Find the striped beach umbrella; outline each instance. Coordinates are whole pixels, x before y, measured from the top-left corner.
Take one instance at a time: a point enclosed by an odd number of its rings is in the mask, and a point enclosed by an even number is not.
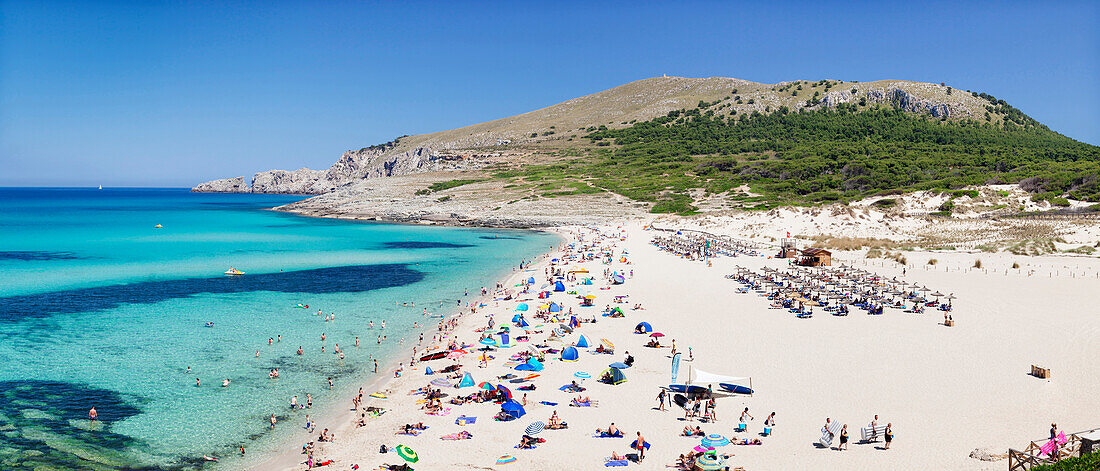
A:
[[[430,384],[440,387],[447,387],[451,386],[451,385],[450,381],[446,378],[438,378],[430,382]]]
[[[705,454],[697,459],[695,463],[697,468],[703,470],[720,470],[726,467],[725,460],[713,454]]]
[[[535,435],[539,433],[545,429],[545,423],[541,421],[537,421],[530,424],[525,430],[525,435]]]
[[[508,464],[516,462],[516,458],[514,456],[508,455],[504,455],[497,459],[496,462],[497,465]]]
[[[587,372],[580,371],[575,373],[574,376],[578,378],[587,379],[591,377]]]
[[[480,343],[487,346],[493,346],[497,344],[496,340],[490,337],[486,337],[486,338],[480,340],[479,343]]]
[[[710,434],[702,439],[701,444],[704,447],[718,447],[727,445],[730,443],[727,438],[719,434]]]
[[[410,463],[415,463],[419,460],[418,456],[416,452],[410,448],[404,445],[398,445],[395,449],[398,455],[405,460]]]

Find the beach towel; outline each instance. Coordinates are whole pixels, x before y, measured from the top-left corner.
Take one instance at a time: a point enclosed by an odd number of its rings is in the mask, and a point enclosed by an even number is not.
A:
[[[418,436],[420,432],[416,430],[408,432],[401,431],[403,432],[396,432],[396,435],[401,435]]]
[[[1054,451],[1056,447],[1056,441],[1053,439],[1047,442],[1047,443],[1040,447],[1041,455],[1051,455]]]
[[[605,462],[605,467],[609,467],[628,466],[629,463],[628,460],[609,460]]]
[[[430,412],[426,413],[429,415],[438,416],[445,416],[450,414],[451,410],[451,408],[447,408],[443,410],[435,412]]]
[[[517,445],[513,448],[518,449],[533,449],[537,448],[537,445],[533,444],[525,448],[521,448],[520,445]]]
[[[476,423],[477,418],[475,417],[461,416],[455,420],[456,424],[461,426],[463,425],[467,425]]]
[[[594,435],[593,438],[621,438],[625,436],[623,434],[620,430],[617,434],[611,435],[607,434],[606,432],[602,432],[597,435]]]
[[[462,440],[471,439],[472,435],[468,432],[462,431],[464,432],[459,432],[441,436],[441,440]]]
[[[590,402],[591,403],[584,403],[572,402],[571,401],[570,406],[575,407],[594,407],[594,404]]]
[[[643,446],[646,450],[650,449],[651,445],[647,442],[643,442]],[[638,449],[636,442],[636,441],[631,443],[630,447],[633,449]]]
[[[544,401],[540,401],[539,403],[545,405],[552,406],[556,406],[559,404],[555,402]]]

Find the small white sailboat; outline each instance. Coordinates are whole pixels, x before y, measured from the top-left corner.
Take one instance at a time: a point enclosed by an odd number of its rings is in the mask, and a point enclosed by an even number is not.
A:
[[[98,187],[99,190],[102,190],[103,188],[102,184],[101,186],[100,184]]]
[[[245,272],[239,270],[233,267],[231,267],[226,271],[224,273],[225,275],[232,276],[239,276],[244,274]]]

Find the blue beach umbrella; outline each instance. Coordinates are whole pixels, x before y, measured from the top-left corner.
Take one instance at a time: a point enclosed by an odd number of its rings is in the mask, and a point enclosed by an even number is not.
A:
[[[617,362],[609,364],[609,367],[614,368],[622,369],[626,369],[630,367],[629,366],[622,362]]]
[[[581,371],[579,372],[574,373],[575,377],[583,379],[587,379],[591,377],[589,373]]]
[[[710,434],[702,439],[701,444],[704,447],[717,447],[729,445],[729,440],[723,436],[719,434]]]
[[[516,308],[517,311],[527,311],[529,308],[527,304],[525,303],[520,303]]]

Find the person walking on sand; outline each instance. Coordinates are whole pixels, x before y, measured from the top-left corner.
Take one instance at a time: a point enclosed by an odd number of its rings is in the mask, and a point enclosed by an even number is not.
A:
[[[889,449],[893,438],[892,425],[891,423],[888,423],[884,432],[885,444],[884,449]]]
[[[663,411],[665,410],[665,399],[667,395],[666,390],[662,388],[659,392],[657,399],[659,404],[658,406],[658,410]]]
[[[644,460],[645,446],[646,441],[639,430],[637,433],[637,438],[634,443],[634,448],[638,449],[638,461],[639,463]]]
[[[840,442],[837,447],[837,451],[843,450],[848,448],[847,444],[849,436],[847,430],[847,424],[844,424],[840,433]]]
[[[745,423],[747,422],[746,418],[747,416],[748,420],[752,420],[755,418],[750,414],[749,413],[749,409],[747,406],[743,411],[740,417],[740,421],[741,423]]]
[[[870,424],[871,432],[871,441],[877,441],[878,437],[877,436],[877,428],[878,416],[879,415],[875,414],[873,419]]]
[[[1054,444],[1054,448],[1051,455],[1055,461],[1060,461],[1060,453],[1057,440],[1058,432],[1057,424],[1052,422],[1050,432],[1050,439]]]

